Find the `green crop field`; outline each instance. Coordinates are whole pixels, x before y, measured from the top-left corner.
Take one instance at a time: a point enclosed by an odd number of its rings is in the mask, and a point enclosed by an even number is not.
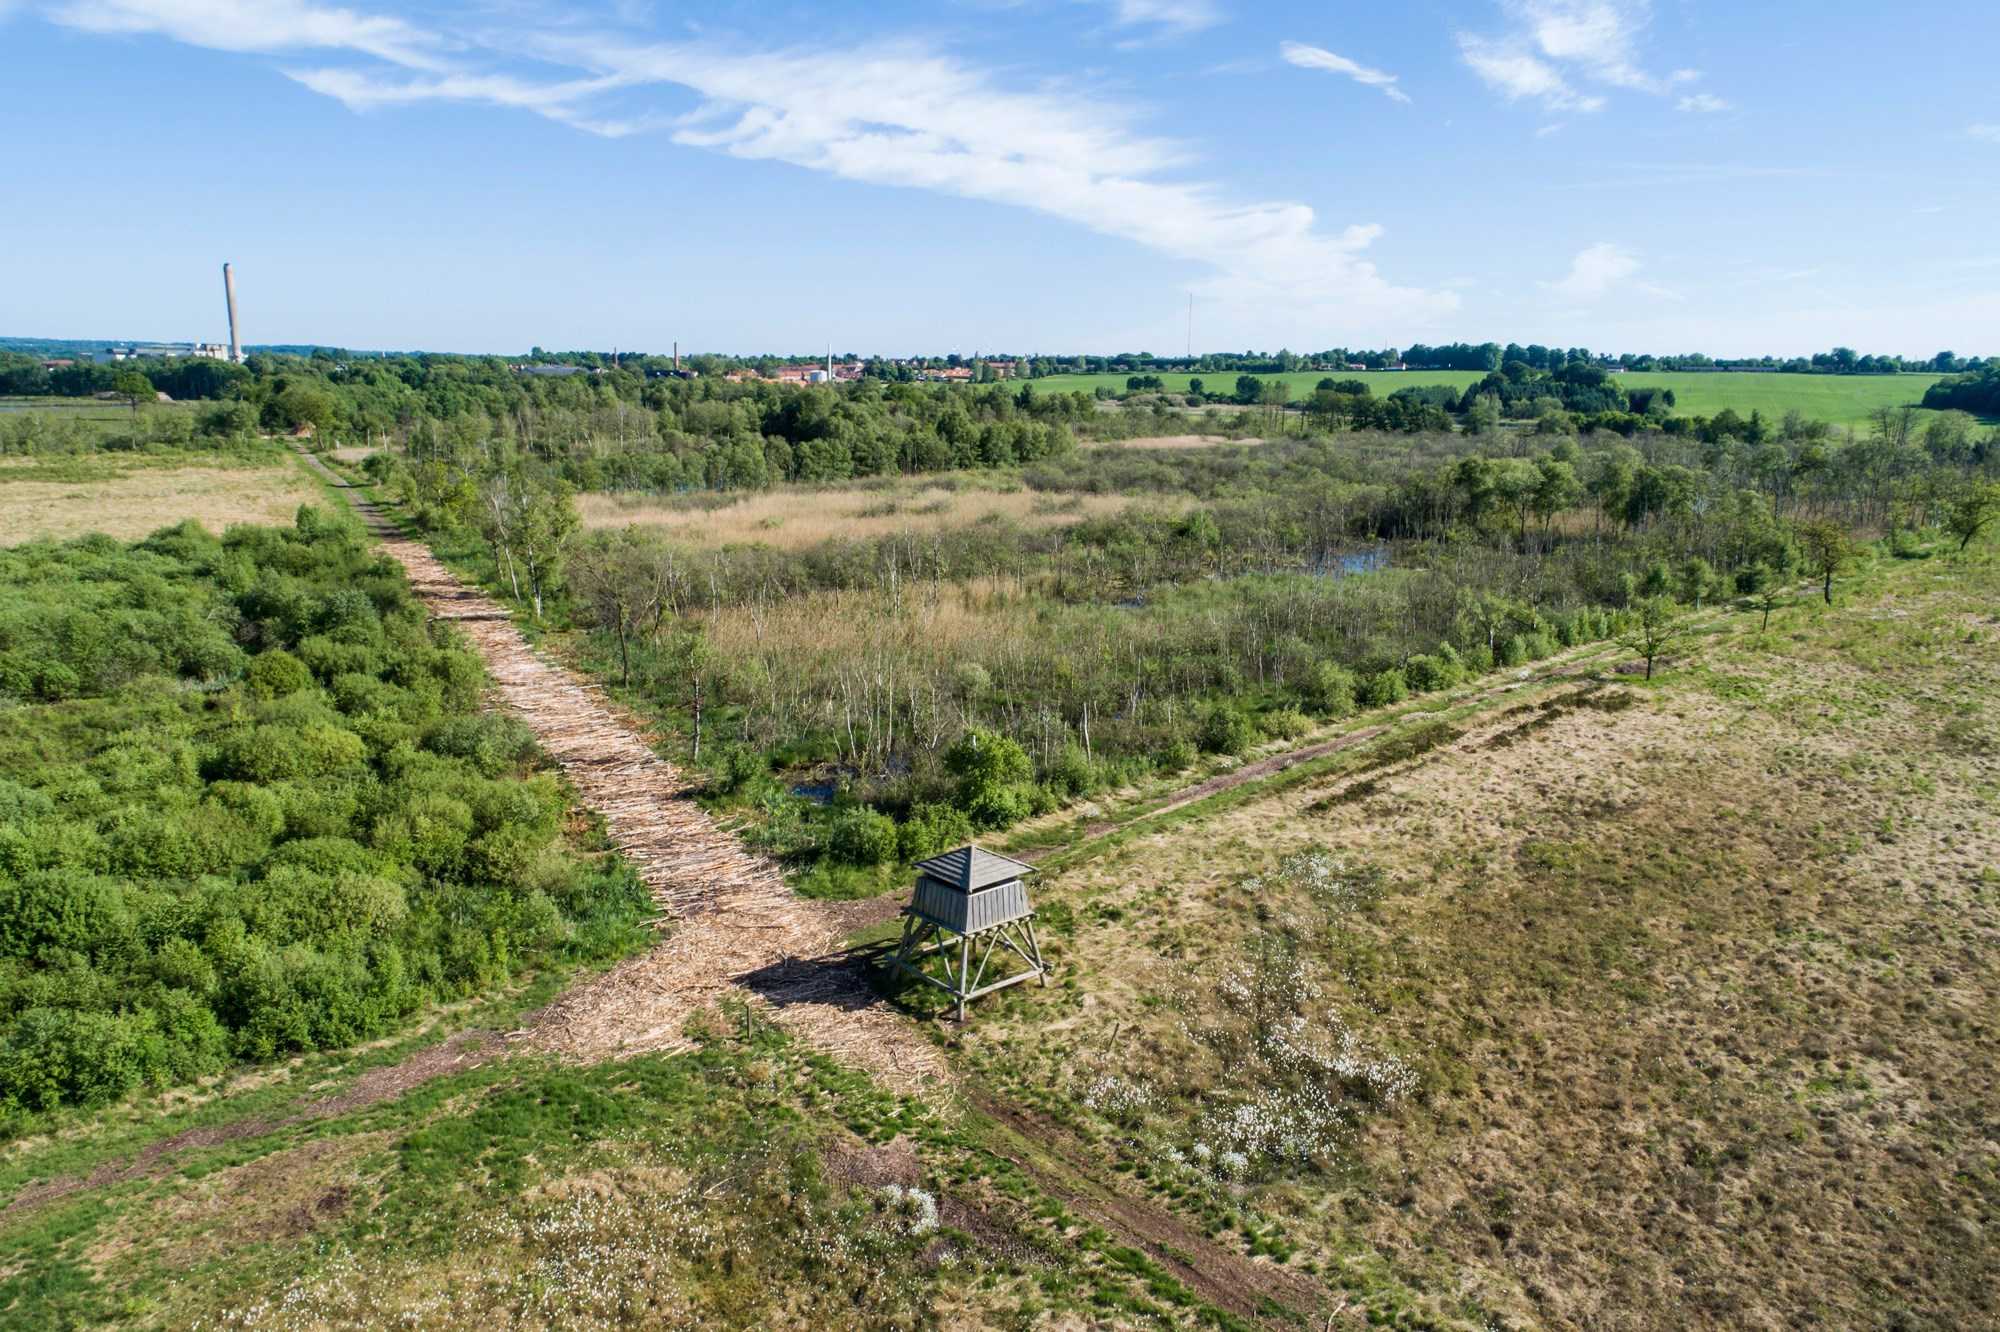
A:
[[[1659,386],[1674,389],[1680,413],[1709,416],[1729,407],[1745,415],[1755,409],[1776,420],[1791,410],[1838,425],[1862,425],[1878,407],[1920,403],[1926,389],[1938,379],[1936,375],[1847,376],[1712,371],[1629,373],[1618,376],[1618,383],[1631,388]],[[1484,376],[1470,371],[1334,372],[1330,377],[1366,381],[1379,397],[1401,388],[1444,384],[1461,390]],[[1039,391],[1090,391],[1102,386],[1122,391],[1129,376],[1122,374],[1052,376],[1034,381]],[[1289,382],[1294,401],[1307,397],[1328,371],[1257,376]],[[1199,376],[1208,392],[1231,390],[1238,375],[1225,372]],[[1160,376],[1170,392],[1185,392],[1190,375],[1166,374]]]

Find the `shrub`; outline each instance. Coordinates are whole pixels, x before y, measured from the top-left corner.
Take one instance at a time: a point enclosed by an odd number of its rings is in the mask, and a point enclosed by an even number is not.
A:
[[[475,716],[455,715],[442,719],[424,733],[423,745],[426,750],[439,755],[467,760],[483,775],[496,778],[523,762],[535,751],[533,734],[515,718],[499,714],[484,714]]]
[[[290,695],[313,685],[312,673],[300,659],[281,649],[264,652],[251,661],[246,678],[251,691],[259,698],[273,699]]]
[[[1364,682],[1361,693],[1361,702],[1369,708],[1388,706],[1402,701],[1408,697],[1409,685],[1402,671],[1397,668],[1388,668],[1370,677]]]
[[[1097,775],[1088,757],[1079,746],[1072,744],[1066,746],[1046,772],[1045,786],[1065,798],[1073,798],[1087,794],[1097,786]]]
[[[1028,816],[1034,805],[1029,784],[1033,775],[1032,765],[1023,749],[1014,739],[980,728],[971,728],[944,755],[945,770],[957,780],[954,801],[967,814],[976,829],[1001,829]]]
[[[1356,707],[1357,683],[1354,673],[1331,661],[1322,661],[1313,666],[1304,690],[1306,701],[1318,715],[1338,720],[1352,714]]]
[[[18,879],[0,878],[0,955],[31,957],[46,949],[62,949],[86,954],[130,928],[121,888],[115,880],[67,869],[47,869],[30,872]]]
[[[1407,685],[1411,691],[1421,693],[1435,692],[1455,687],[1464,680],[1462,668],[1455,659],[1439,655],[1419,654],[1408,659],[1402,667]]]
[[[1198,743],[1203,752],[1214,754],[1241,754],[1254,746],[1259,738],[1256,727],[1242,710],[1226,704],[1218,704],[1210,707],[1203,717],[1198,736]]]
[[[966,843],[972,839],[974,831],[971,821],[965,812],[951,805],[939,804],[922,804],[915,807],[908,818],[898,829],[898,849],[901,860],[910,861],[925,859]]]
[[[1313,730],[1314,722],[1304,713],[1296,709],[1284,708],[1266,714],[1261,721],[1262,728],[1267,735],[1279,740],[1294,740]]]
[[[864,867],[880,865],[896,858],[899,847],[899,834],[895,823],[886,816],[864,807],[843,810],[835,819],[829,831],[827,845],[829,853],[841,863]]]
[[[1199,759],[1199,750],[1193,741],[1184,736],[1174,736],[1165,742],[1156,755],[1155,764],[1159,771],[1170,773],[1183,771],[1193,766]]]
[[[35,1008],[22,1013],[10,1026],[0,1047],[0,1082],[9,1100],[33,1110],[45,1110],[66,1103],[90,1107],[113,1101],[164,1070],[164,1044],[146,1017]]]

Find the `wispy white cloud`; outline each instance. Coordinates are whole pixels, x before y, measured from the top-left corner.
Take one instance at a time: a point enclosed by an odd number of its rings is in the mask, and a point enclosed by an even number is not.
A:
[[[1303,326],[1366,315],[1422,325],[1457,308],[1454,293],[1397,286],[1362,254],[1382,233],[1375,224],[1330,228],[1303,202],[1239,199],[1198,175],[1198,161],[1186,146],[1140,129],[1141,109],[1068,85],[1015,86],[972,64],[913,42],[755,49],[707,41],[650,44],[570,23],[544,28],[425,30],[404,20],[281,0],[67,0],[51,16],[87,31],[151,33],[214,49],[280,55],[334,51],[348,59],[284,65],[286,76],[361,113],[447,101],[525,111],[604,137],[660,129],[681,145],[740,158],[781,162],[850,181],[926,191],[1028,209],[1213,270],[1204,299],[1245,311],[1243,327],[1280,311]],[[1206,5],[1130,0],[1118,10],[1140,22],[1192,21]]]
[[[1541,126],[1534,131],[1535,138],[1543,138],[1553,136],[1566,128],[1567,122],[1558,121]]]
[[[336,99],[358,113],[435,101],[468,102],[529,111],[578,129],[609,138],[622,137],[648,128],[663,128],[672,122],[670,117],[622,118],[592,114],[584,108],[591,99],[630,84],[616,75],[538,83],[505,74],[459,72],[430,75],[384,77],[348,68],[287,69],[285,75],[312,91]]]
[[[1639,55],[1639,42],[1652,17],[1648,0],[1500,0],[1511,26],[1498,36],[1461,31],[1458,36],[1462,61],[1507,100],[1538,99],[1551,110],[1596,112],[1608,102],[1604,94],[1583,90],[1593,86],[1660,96],[1700,78],[1699,71],[1680,68],[1663,77],[1645,70]],[[1683,105],[1683,109],[1705,110],[1709,107]]]
[[[1713,114],[1725,112],[1732,109],[1732,103],[1718,96],[1707,93],[1699,93],[1681,97],[1675,106],[1677,110],[1684,113]]]
[[[743,53],[707,45],[581,48],[569,43],[560,49],[586,67],[640,81],[690,87],[706,100],[674,130],[675,141],[744,158],[782,161],[852,180],[933,191],[1034,209],[1180,259],[1213,265],[1231,290],[1255,289],[1293,304],[1349,305],[1419,314],[1451,309],[1453,297],[1393,286],[1359,256],[1382,232],[1368,224],[1328,232],[1304,203],[1232,201],[1217,186],[1166,174],[1190,163],[1182,146],[1137,132],[1131,109],[1078,93],[1002,89],[986,73],[919,46]]]
[[[1223,13],[1212,0],[1110,0],[1114,21],[1122,26],[1134,27],[1151,25],[1171,33],[1187,33],[1209,28],[1223,22]]]
[[[1655,91],[1659,83],[1638,67],[1635,51],[1636,39],[1649,17],[1645,3],[1613,3],[1609,0],[1517,0],[1509,6],[1542,55],[1555,62],[1579,67],[1595,80],[1616,87]]]
[[[1971,137],[1991,142],[2000,143],[2000,123],[1975,123],[1968,127],[1967,132]]]
[[[1531,98],[1539,99],[1549,110],[1595,112],[1605,105],[1604,97],[1580,94],[1560,72],[1547,62],[1513,45],[1495,42],[1472,33],[1460,33],[1458,37],[1462,59],[1487,85],[1510,101]]]
[[[1411,99],[1397,87],[1398,76],[1368,67],[1325,49],[1288,40],[1281,43],[1280,52],[1283,59],[1297,67],[1320,70],[1346,76],[1365,86],[1380,88],[1391,100],[1407,104]]]
[[[364,14],[348,8],[319,6],[297,0],[83,0],[64,0],[47,8],[48,18],[67,27],[100,34],[149,34],[222,51],[250,53],[276,53],[310,50],[342,50],[375,57],[408,68],[430,70],[445,69],[445,44],[440,37],[393,16]]]
[[[1601,242],[1583,249],[1573,259],[1568,274],[1561,279],[1545,284],[1550,290],[1572,301],[1587,302],[1598,300],[1639,272],[1641,266],[1636,256],[1619,246],[1608,242]]]

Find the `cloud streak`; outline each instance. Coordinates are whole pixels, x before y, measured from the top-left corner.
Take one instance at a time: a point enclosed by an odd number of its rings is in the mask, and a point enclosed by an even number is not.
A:
[[[1707,93],[1698,93],[1682,97],[1675,106],[1677,110],[1684,113],[1705,114],[1715,114],[1732,110],[1732,104],[1723,98]]]
[[[54,21],[88,31],[156,35],[214,49],[263,54],[341,53],[346,60],[284,65],[286,77],[361,114],[443,102],[525,111],[606,138],[657,129],[682,146],[748,160],[778,162],[850,181],[979,200],[1041,213],[1212,270],[1208,298],[1246,310],[1281,308],[1304,320],[1341,320],[1359,313],[1425,323],[1456,308],[1457,296],[1395,285],[1361,255],[1382,233],[1374,224],[1329,230],[1303,202],[1232,199],[1220,186],[1188,175],[1197,164],[1184,145],[1140,131],[1138,109],[1067,86],[1014,87],[956,57],[910,42],[758,50],[709,41],[650,43],[569,27],[461,34],[421,29],[403,20],[284,0],[75,0],[48,11]],[[1118,11],[1136,22],[1192,21],[1207,6],[1171,0],[1124,0]],[[1393,77],[1344,62],[1334,70],[1400,98]]]
[[[1209,0],[1112,0],[1113,19],[1121,26],[1156,25],[1168,32],[1177,34],[1198,31],[1215,26],[1222,21],[1222,12]]]
[[[344,50],[375,57],[406,68],[428,70],[446,69],[444,44],[439,37],[396,17],[363,14],[349,8],[316,6],[297,0],[121,0],[70,0],[50,6],[48,18],[64,26],[101,35],[159,35],[190,45],[237,53],[278,53],[308,50]]]
[[[1499,35],[1460,31],[1457,37],[1462,62],[1493,90],[1509,101],[1534,99],[1550,111],[1595,112],[1609,104],[1605,89],[1662,96],[1701,77],[1698,71],[1682,68],[1660,77],[1643,68],[1638,47],[1651,16],[1648,0],[1502,0],[1501,7],[1511,24]],[[1727,110],[1727,103],[1704,93],[1682,98],[1680,110]]]
[[[1363,85],[1380,89],[1392,100],[1406,105],[1412,100],[1397,86],[1398,76],[1368,67],[1325,49],[1289,40],[1281,43],[1280,54],[1285,61],[1297,67],[1328,72],[1346,76]]]

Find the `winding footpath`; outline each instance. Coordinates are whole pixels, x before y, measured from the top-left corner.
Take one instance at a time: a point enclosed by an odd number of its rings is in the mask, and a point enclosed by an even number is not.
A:
[[[646,741],[644,726],[578,675],[537,655],[513,623],[509,610],[458,579],[423,543],[405,538],[391,521],[311,453],[302,455],[316,474],[343,493],[386,552],[406,570],[415,593],[435,618],[450,621],[478,648],[496,685],[495,698],[530,727],[670,919],[671,930],[654,947],[572,987],[509,1041],[581,1059],[688,1048],[687,1021],[730,997],[761,1001],[779,1024],[828,1055],[867,1070],[898,1091],[918,1091],[949,1078],[943,1055],[913,1024],[892,1012],[871,990],[859,964],[837,956],[842,934],[830,910],[793,894],[775,863],[750,851],[689,798],[689,782]]]

